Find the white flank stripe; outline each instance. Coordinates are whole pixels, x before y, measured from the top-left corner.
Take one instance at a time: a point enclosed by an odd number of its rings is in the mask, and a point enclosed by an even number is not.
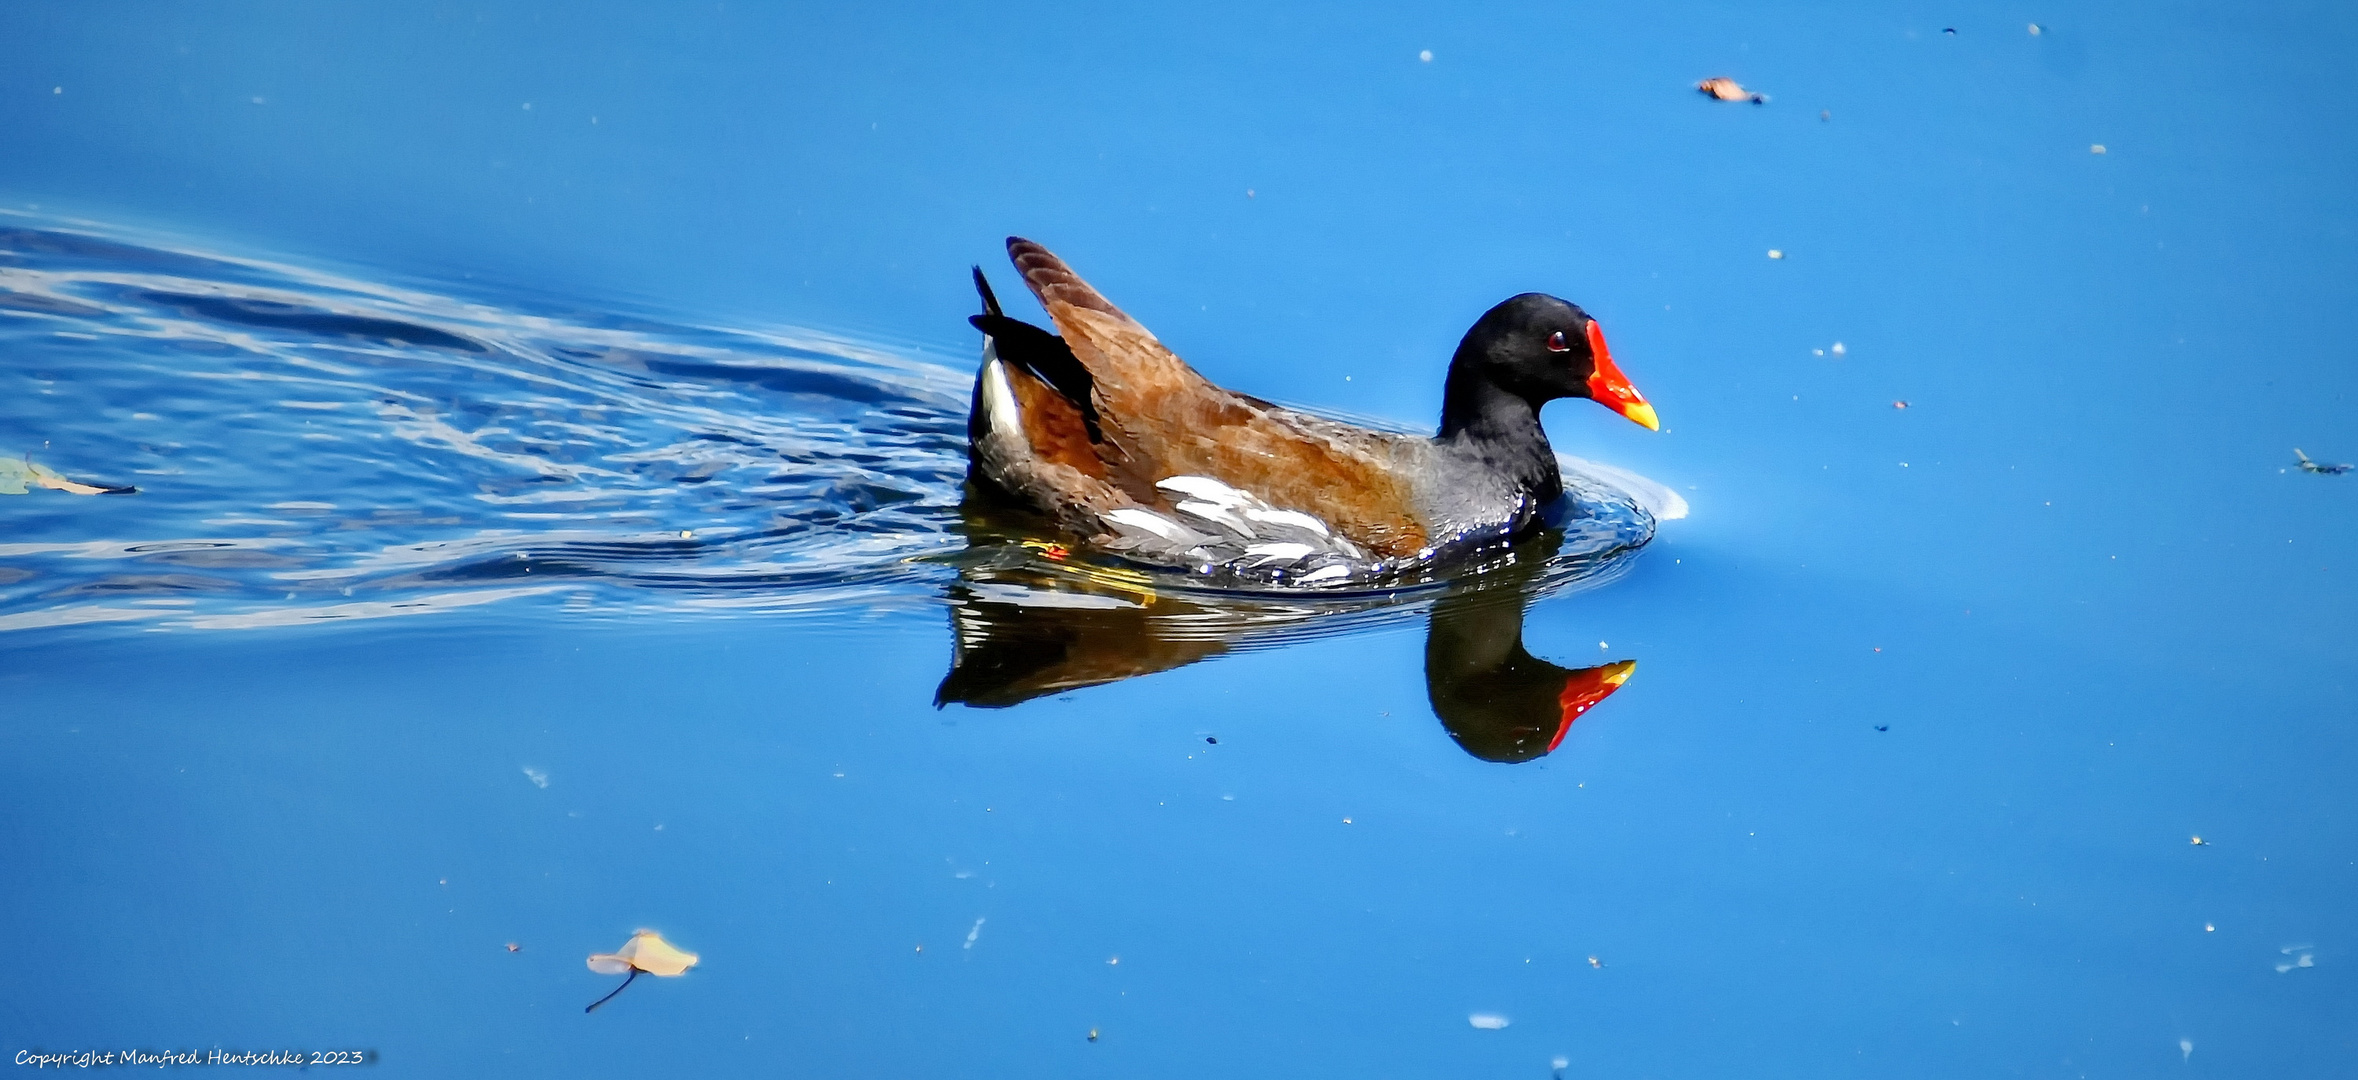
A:
[[[1313,532],[1321,536],[1332,535],[1325,523],[1310,515],[1301,512],[1288,510],[1246,510],[1246,516],[1252,520],[1268,524],[1291,526]]]
[[[1255,565],[1263,565],[1277,561],[1291,562],[1304,558],[1315,550],[1311,545],[1293,542],[1256,543],[1247,547],[1245,552],[1246,556],[1259,556],[1259,562]]]
[[[1201,537],[1190,530],[1151,511],[1137,508],[1125,507],[1108,512],[1103,516],[1107,521],[1130,526],[1163,538],[1174,543],[1200,543]]]
[[[1157,488],[1176,492],[1226,508],[1244,506],[1261,501],[1253,496],[1209,477],[1182,475],[1167,478],[1156,483]]]
[[[1257,539],[1258,535],[1244,520],[1226,508],[1213,503],[1196,500],[1188,500],[1177,503],[1175,509],[1239,535],[1247,539]]]

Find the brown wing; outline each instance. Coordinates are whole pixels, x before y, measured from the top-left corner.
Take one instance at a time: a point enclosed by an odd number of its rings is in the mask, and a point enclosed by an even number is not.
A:
[[[1116,474],[1132,474],[1147,483],[1177,475],[1203,475],[1257,495],[1275,506],[1311,513],[1354,541],[1385,556],[1410,555],[1427,544],[1427,529],[1415,509],[1409,469],[1418,440],[1305,418],[1225,390],[1209,382],[1040,245],[1018,238],[1008,239],[1010,257],[1093,380],[1101,424],[1112,447],[1101,451]],[[1168,502],[1160,492],[1139,492],[1135,483],[1124,484],[1141,501]]]

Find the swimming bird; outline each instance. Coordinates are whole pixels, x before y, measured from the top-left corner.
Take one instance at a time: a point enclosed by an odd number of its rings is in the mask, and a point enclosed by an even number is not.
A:
[[[1319,588],[1355,585],[1515,539],[1570,513],[1558,464],[1538,419],[1544,403],[1566,397],[1587,397],[1650,429],[1659,429],[1655,411],[1616,366],[1597,321],[1571,302],[1541,293],[1523,293],[1491,307],[1466,333],[1449,365],[1438,434],[1429,438],[1367,428],[1307,414],[1214,385],[1040,245],[1011,236],[1008,255],[1061,335],[1006,315],[979,266],[973,275],[985,311],[969,320],[985,335],[969,420],[970,479],[977,488],[1049,516],[1062,528],[1131,561],[1200,573],[1224,582]]]

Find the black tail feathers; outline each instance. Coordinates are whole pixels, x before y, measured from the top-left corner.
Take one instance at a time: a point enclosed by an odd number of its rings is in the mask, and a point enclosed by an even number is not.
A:
[[[1040,379],[1075,405],[1093,442],[1105,441],[1093,396],[1094,380],[1064,339],[1036,326],[1006,316],[978,265],[972,274],[986,313],[971,317],[968,322],[995,340],[997,353],[1003,361]]]
[[[979,265],[974,265],[973,270],[973,279],[984,308],[984,314],[995,317],[1003,316],[1003,311],[987,279]]]

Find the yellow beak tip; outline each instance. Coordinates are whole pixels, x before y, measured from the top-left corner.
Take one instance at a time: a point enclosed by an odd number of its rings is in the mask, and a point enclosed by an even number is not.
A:
[[[1629,419],[1653,431],[1659,431],[1659,424],[1655,409],[1648,403],[1640,402],[1623,408],[1622,414]]]

